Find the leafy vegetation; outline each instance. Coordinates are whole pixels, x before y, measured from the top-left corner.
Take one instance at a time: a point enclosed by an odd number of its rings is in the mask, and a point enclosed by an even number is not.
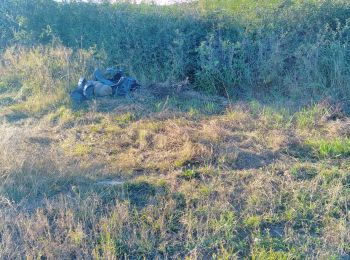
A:
[[[2,2],[0,8],[5,15],[1,16],[3,26],[1,42],[1,50],[15,44],[31,46],[39,43],[46,44],[55,41],[61,41],[63,45],[73,49],[88,49],[104,64],[121,66],[144,83],[158,81],[189,79],[199,89],[222,94],[235,98],[256,98],[269,100],[273,98],[288,97],[305,104],[311,99],[316,101],[328,96],[344,101],[348,100],[349,64],[349,21],[350,5],[348,1],[342,0],[289,1],[285,0],[265,1],[237,0],[211,1],[203,0],[193,3],[180,5],[160,6],[144,4],[136,5],[127,3],[101,4],[74,2],[70,3],[47,1],[10,1]]]
[[[314,149],[319,156],[324,157],[330,157],[349,156],[350,154],[350,142],[349,138],[335,138],[337,139],[329,140],[322,139],[318,140],[309,140],[308,139],[307,144]]]

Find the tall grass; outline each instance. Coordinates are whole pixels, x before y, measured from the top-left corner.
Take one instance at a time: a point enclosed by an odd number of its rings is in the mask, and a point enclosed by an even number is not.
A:
[[[74,51],[59,44],[55,46],[39,46],[31,48],[18,46],[9,48],[2,54],[2,63],[0,66],[0,93],[4,96],[11,99],[11,105],[6,108],[16,112],[25,112],[33,115],[47,111],[51,108],[57,108],[60,104],[69,103],[68,94],[71,90],[72,86],[76,84],[76,79],[83,75],[89,75],[97,63],[92,57],[92,52],[81,50]]]
[[[321,99],[327,96],[347,102],[349,90],[349,28],[350,4],[344,0],[285,1],[281,0],[269,1],[209,1],[203,0],[189,4],[166,6],[160,6],[145,4],[136,5],[125,2],[113,4],[105,2],[101,4],[78,2],[65,3],[48,0],[46,1],[16,1],[2,2],[0,8],[2,10],[0,48],[3,50],[14,44],[28,45],[47,44],[58,39],[66,46],[75,49],[86,49],[92,51],[94,56],[104,60],[109,64],[122,67],[144,83],[155,81],[182,80],[187,77],[199,89],[231,96],[237,98],[261,98],[274,99],[282,96],[303,102]]]

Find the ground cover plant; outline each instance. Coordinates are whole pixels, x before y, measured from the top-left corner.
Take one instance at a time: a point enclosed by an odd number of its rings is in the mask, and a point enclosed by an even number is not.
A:
[[[167,258],[212,259],[346,259],[350,257],[350,163],[350,121],[348,116],[349,78],[349,3],[345,1],[228,1],[200,1],[187,4],[164,6],[148,4],[66,2],[13,0],[0,3],[0,121],[0,259],[34,258],[47,259],[162,259]],[[95,67],[122,66],[143,85],[128,97],[94,99],[78,105],[71,102],[68,95],[81,75],[90,76]]]

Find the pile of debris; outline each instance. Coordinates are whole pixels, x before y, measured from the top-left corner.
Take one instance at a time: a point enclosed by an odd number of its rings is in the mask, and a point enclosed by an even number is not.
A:
[[[107,68],[103,74],[99,69],[95,69],[93,76],[93,80],[87,80],[84,78],[80,78],[76,89],[72,91],[71,95],[70,95],[73,102],[78,103],[86,100],[90,100],[96,97],[115,96],[124,96],[135,90],[140,86],[134,78],[125,76],[123,70],[119,69],[111,68]]]

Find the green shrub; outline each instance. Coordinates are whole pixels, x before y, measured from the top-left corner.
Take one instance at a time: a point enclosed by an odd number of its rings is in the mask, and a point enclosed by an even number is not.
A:
[[[199,177],[199,173],[197,172],[193,169],[186,169],[185,171],[184,169],[184,173],[183,171],[180,176],[185,179],[187,180],[191,180],[192,179],[197,178]]]
[[[102,63],[121,67],[144,83],[153,81],[182,80],[187,76],[198,89],[224,94],[236,98],[264,98],[270,100],[283,96],[297,100],[301,104],[331,96],[337,99],[348,97],[349,67],[349,24],[350,4],[346,0],[285,1],[281,0],[267,1],[244,1],[222,0],[212,1],[202,0],[195,3],[181,5],[161,6],[144,4],[134,5],[127,2],[112,4],[106,2],[102,4],[78,2],[65,3],[50,0],[46,1],[8,1],[0,3],[0,9],[8,15],[1,17],[2,35],[0,41],[0,49],[4,50],[8,45],[19,44],[32,45],[47,44],[58,39],[66,46],[75,49],[90,49]]]

